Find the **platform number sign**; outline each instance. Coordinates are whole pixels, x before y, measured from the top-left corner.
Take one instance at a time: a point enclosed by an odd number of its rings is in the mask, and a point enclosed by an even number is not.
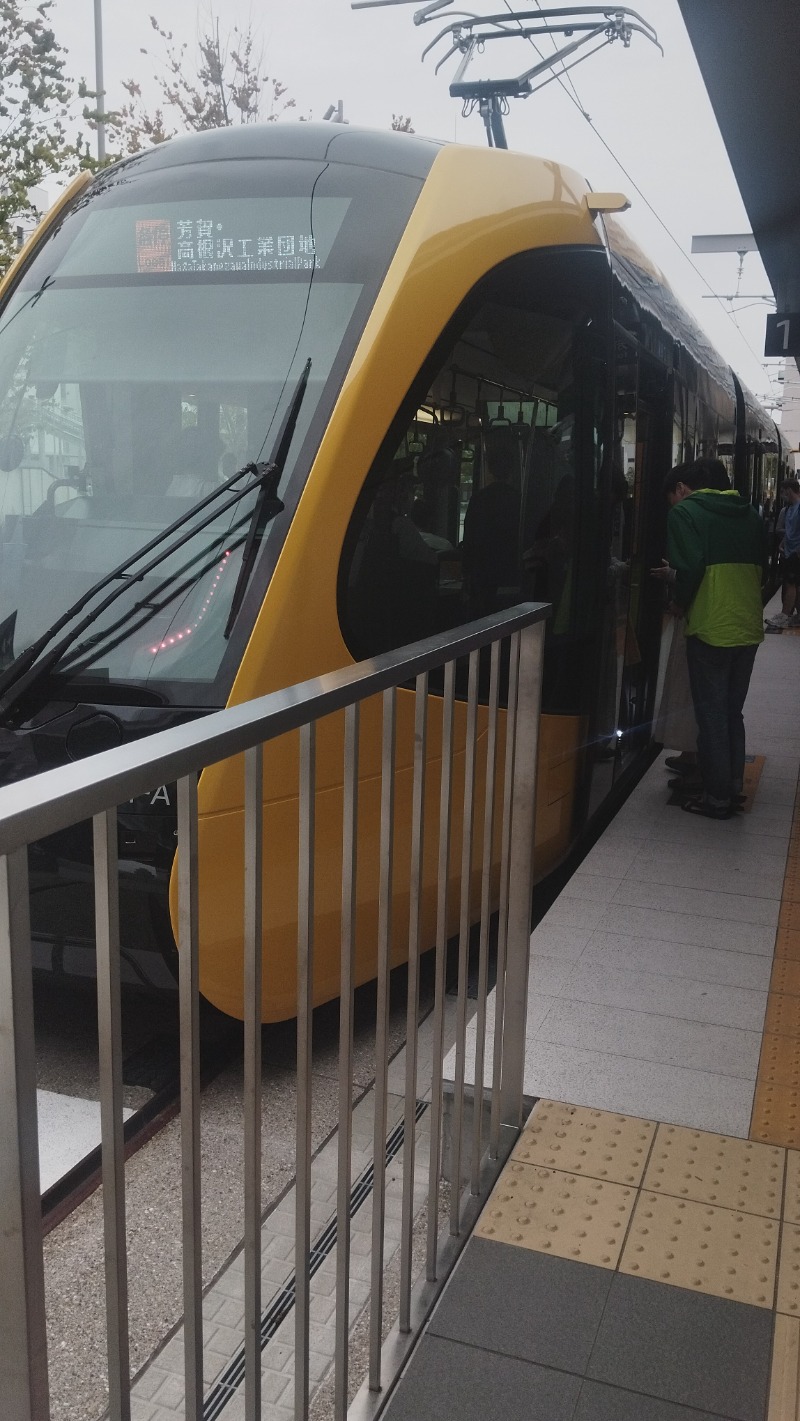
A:
[[[767,316],[765,347],[765,356],[771,357],[792,356],[800,356],[800,312],[792,313],[777,313]]]

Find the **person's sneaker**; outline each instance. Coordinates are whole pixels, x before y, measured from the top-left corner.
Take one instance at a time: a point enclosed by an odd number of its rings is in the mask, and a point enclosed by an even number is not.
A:
[[[766,626],[773,629],[782,629],[790,626],[790,617],[786,614],[781,612],[766,620]]]

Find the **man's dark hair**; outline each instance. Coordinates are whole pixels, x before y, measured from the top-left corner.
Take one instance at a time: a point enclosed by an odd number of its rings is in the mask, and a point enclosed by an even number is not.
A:
[[[665,497],[676,493],[678,482],[685,482],[685,473],[689,466],[687,463],[678,463],[667,475],[663,484],[663,492]]]
[[[792,490],[795,494],[800,494],[800,483],[796,478],[788,477],[782,481],[781,489],[788,488]]]
[[[721,460],[704,457],[697,460],[685,467],[681,481],[694,491],[703,488],[721,491],[730,491],[731,485],[727,470]]]

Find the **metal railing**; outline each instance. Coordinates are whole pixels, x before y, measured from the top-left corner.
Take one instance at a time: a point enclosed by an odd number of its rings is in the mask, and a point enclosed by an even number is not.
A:
[[[295,1418],[308,1415],[311,1250],[311,1060],[314,952],[315,726],[324,717],[344,710],[335,1416],[347,1416],[352,1097],[359,711],[362,701],[380,694],[383,699],[369,1376],[350,1408],[350,1416],[376,1416],[521,1127],[539,710],[545,607],[534,603],[49,773],[0,791],[0,1414],[4,1421],[45,1421],[50,1415],[42,1246],[27,844],[91,817],[93,820],[109,1409],[112,1421],[129,1421],[130,1385],[123,1147],[117,806],[170,781],[177,781],[185,1417],[203,1421],[203,1358],[199,1092],[198,772],[213,763],[244,753],[244,1032],[245,1414],[250,1421],[261,1415],[261,1084],[263,745],[288,732],[300,732],[297,973]],[[400,1315],[384,1343],[384,1216],[397,689],[415,682]],[[429,673],[443,668],[441,761],[430,1150],[425,1274],[414,1284],[412,1262],[421,919]],[[439,1232],[448,890],[457,662],[468,657],[451,1173],[452,1201],[446,1228]],[[470,878],[479,848],[482,862],[477,1016],[471,1141],[465,1122]],[[490,659],[482,848],[476,837],[475,810],[480,658]],[[489,924],[498,879],[493,846],[501,836],[494,1048],[486,1062]],[[500,680],[508,681],[502,785],[498,777]],[[482,1118],[491,1102],[488,1149],[483,1149]],[[484,1076],[491,1063],[491,1084],[484,1095]]]

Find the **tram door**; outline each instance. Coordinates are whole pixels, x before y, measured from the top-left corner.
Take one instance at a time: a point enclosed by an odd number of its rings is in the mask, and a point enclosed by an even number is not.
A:
[[[623,341],[618,343],[617,354],[614,460],[612,474],[612,573],[616,586],[616,692],[618,749],[614,769],[619,774],[649,739],[657,661],[659,613],[658,585],[650,576],[650,568],[657,564],[650,530],[661,525],[659,500],[668,464],[661,456],[661,437],[667,372],[643,359]]]

